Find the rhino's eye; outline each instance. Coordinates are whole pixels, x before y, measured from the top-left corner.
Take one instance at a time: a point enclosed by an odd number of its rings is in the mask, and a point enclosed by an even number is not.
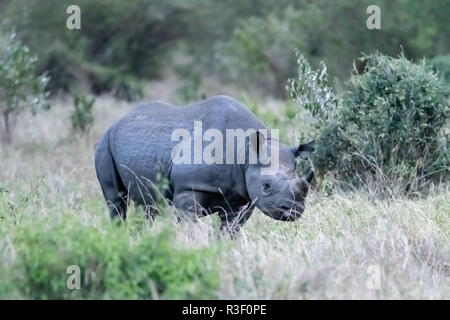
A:
[[[269,193],[271,191],[271,187],[269,183],[265,182],[267,183],[263,183],[261,186],[261,189],[263,193]]]

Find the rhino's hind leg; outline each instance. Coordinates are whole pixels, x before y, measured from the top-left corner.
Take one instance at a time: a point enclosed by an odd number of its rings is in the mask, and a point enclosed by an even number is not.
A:
[[[124,221],[126,218],[128,199],[128,193],[121,180],[116,167],[107,142],[109,139],[102,141],[96,151],[95,160],[95,166],[98,180],[99,180],[104,197],[109,208],[111,218],[119,218]]]
[[[126,220],[128,203],[128,195],[126,191],[119,187],[119,188],[114,187],[109,184],[102,188],[103,193],[107,204],[109,209],[110,215],[112,219],[118,218],[121,220]]]
[[[121,196],[119,200],[119,198],[115,198],[114,200],[106,200],[109,208],[111,219],[118,218],[121,220],[126,220],[127,208],[127,202],[126,197],[122,198]]]

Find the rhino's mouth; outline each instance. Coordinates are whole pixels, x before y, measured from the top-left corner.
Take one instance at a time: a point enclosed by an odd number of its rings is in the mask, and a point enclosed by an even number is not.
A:
[[[302,213],[304,212],[305,208],[304,204],[299,202],[293,202],[293,203],[285,205],[284,205],[280,208],[283,212],[284,217],[288,220],[285,221],[289,221],[291,220],[293,221],[301,217]]]
[[[294,221],[300,218],[302,215],[305,209],[306,208],[302,205],[297,204],[295,207],[291,206],[282,205],[282,206],[275,208],[275,210],[262,210],[264,213],[277,220],[284,221]]]

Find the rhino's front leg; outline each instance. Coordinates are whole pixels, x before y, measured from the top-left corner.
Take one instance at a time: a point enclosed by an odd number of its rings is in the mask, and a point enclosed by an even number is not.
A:
[[[247,207],[243,207],[236,211],[229,212],[223,211],[219,213],[220,218],[221,220],[221,224],[220,228],[221,232],[225,234],[229,234],[234,237],[240,230],[243,225],[244,225],[251,215],[254,209],[254,204]]]
[[[208,214],[208,213],[204,206],[204,196],[201,192],[191,191],[182,192],[174,195],[173,202],[174,207],[179,210],[182,215],[186,218],[195,220],[197,218]]]

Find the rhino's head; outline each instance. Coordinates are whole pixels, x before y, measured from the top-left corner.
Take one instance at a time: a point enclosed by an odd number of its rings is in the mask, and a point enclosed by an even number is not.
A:
[[[304,177],[299,174],[296,165],[296,158],[306,158],[310,153],[314,151],[314,141],[292,148],[286,146],[277,142],[279,147],[279,161],[278,170],[271,175],[261,175],[261,165],[249,165],[245,173],[247,191],[252,201],[263,213],[275,219],[285,221],[293,221],[299,218],[305,209],[305,201],[309,188],[311,182],[314,176],[314,172],[311,169],[308,174]]]

